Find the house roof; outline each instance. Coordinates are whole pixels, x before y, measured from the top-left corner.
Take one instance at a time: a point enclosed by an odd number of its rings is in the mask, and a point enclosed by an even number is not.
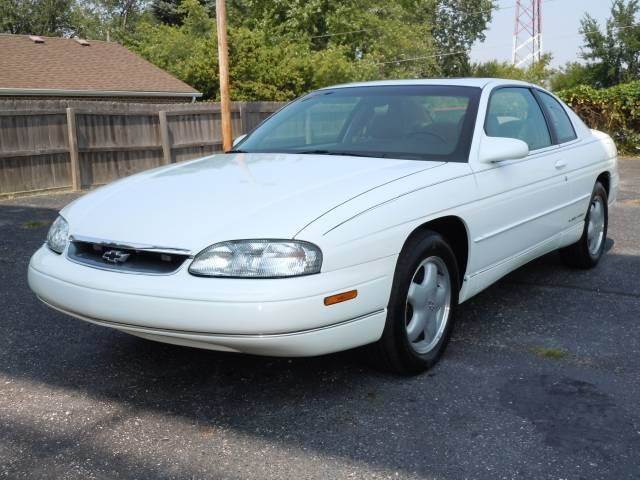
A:
[[[36,42],[27,35],[16,35],[0,34],[0,95],[41,94],[50,95],[97,96],[160,96],[173,97],[177,96],[196,97],[202,96],[196,90],[117,43],[91,40],[85,45],[74,39],[50,37],[39,37],[44,42]]]

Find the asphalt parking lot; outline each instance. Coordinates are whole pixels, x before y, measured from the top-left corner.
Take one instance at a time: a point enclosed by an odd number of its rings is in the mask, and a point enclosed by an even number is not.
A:
[[[0,478],[135,479],[407,478],[446,479],[639,479],[640,467],[640,160],[621,160],[621,197],[610,213],[609,250],[597,270],[571,271],[553,253],[526,266],[461,306],[452,341],[441,363],[426,375],[403,379],[371,369],[357,351],[310,359],[273,359],[212,352],[153,343],[71,319],[40,304],[26,286],[27,259],[42,243],[55,212],[75,196],[60,194],[0,202]]]

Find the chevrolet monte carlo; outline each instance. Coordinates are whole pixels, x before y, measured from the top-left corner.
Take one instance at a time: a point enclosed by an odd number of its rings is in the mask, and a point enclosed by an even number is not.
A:
[[[609,206],[615,201],[618,183],[616,146],[607,135],[590,129],[554,95],[529,83],[490,79],[385,81],[338,86],[315,91],[287,105],[233,145],[229,152],[143,172],[91,192],[64,208],[50,229],[46,243],[32,256],[28,273],[30,287],[43,302],[66,314],[148,339],[200,348],[274,356],[314,356],[366,345],[381,365],[404,374],[422,372],[439,360],[451,335],[455,308],[515,268],[558,248],[565,262],[578,268],[594,268],[604,252]]]

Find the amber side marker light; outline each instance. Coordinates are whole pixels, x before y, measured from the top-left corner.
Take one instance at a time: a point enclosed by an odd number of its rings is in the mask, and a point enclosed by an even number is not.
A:
[[[325,306],[329,306],[332,305],[353,299],[357,297],[357,290],[353,290],[349,291],[336,294],[331,296],[325,297],[324,302]]]

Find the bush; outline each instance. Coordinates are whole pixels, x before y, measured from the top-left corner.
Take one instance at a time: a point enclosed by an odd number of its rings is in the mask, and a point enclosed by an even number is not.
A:
[[[629,82],[604,89],[598,89],[585,85],[557,92],[558,96],[564,100],[582,119],[589,127],[607,132],[615,141],[621,153],[636,154],[640,153],[640,81]]]

